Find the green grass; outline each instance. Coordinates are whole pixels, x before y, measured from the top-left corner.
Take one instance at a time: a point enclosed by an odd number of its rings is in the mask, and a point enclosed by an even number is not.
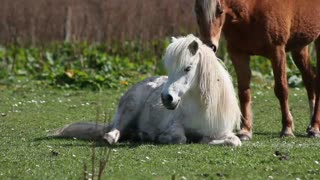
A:
[[[281,116],[277,100],[273,94],[273,89],[255,87],[253,89],[254,137],[252,141],[243,143],[243,147],[237,148],[205,145],[201,144],[173,145],[134,144],[124,143],[111,147],[111,155],[105,170],[104,179],[198,179],[266,179],[270,178],[277,179],[316,179],[320,177],[320,159],[319,152],[320,146],[319,139],[310,139],[305,136],[305,130],[308,124],[309,111],[305,89],[290,89],[290,99],[292,112],[295,119],[296,131],[296,138],[279,139],[278,135],[281,128]],[[56,139],[45,139],[48,130],[54,129],[72,122],[97,119],[98,114],[101,122],[113,115],[119,98],[126,88],[115,90],[104,89],[99,92],[84,90],[64,90],[47,87],[31,82],[22,81],[12,86],[0,86],[0,179],[82,179],[84,163],[90,170],[92,147],[92,142],[76,140]],[[101,158],[102,153],[106,147],[100,144],[96,149],[97,159]]]

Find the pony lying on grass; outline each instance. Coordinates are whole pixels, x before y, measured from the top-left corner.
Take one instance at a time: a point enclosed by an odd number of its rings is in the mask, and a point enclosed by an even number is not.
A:
[[[240,122],[241,115],[231,78],[227,71],[211,49],[202,43],[199,39],[192,35],[189,35],[185,37],[173,38],[171,43],[166,50],[164,57],[165,66],[170,76],[153,77],[148,78],[137,84],[126,92],[121,99],[115,116],[111,125],[99,125],[95,123],[91,123],[81,122],[68,125],[63,128],[57,130],[49,136],[57,137],[105,140],[110,144],[116,143],[120,140],[128,140],[137,139],[141,142],[151,141],[151,142],[167,144],[180,144],[192,141],[193,142],[239,146],[241,145],[241,141],[232,131]]]

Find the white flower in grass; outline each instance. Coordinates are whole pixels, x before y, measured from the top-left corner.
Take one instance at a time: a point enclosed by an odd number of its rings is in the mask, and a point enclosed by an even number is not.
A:
[[[162,162],[163,166],[164,165],[168,162],[170,162],[164,159]]]
[[[320,164],[319,161],[315,160],[317,161],[313,161],[318,165]]]

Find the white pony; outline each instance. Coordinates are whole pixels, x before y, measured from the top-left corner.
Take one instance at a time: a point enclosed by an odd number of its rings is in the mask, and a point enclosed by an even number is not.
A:
[[[237,146],[241,145],[240,139],[233,133],[233,129],[239,125],[241,115],[231,78],[227,71],[211,49],[202,43],[199,39],[192,35],[189,35],[185,37],[173,38],[171,43],[166,50],[164,57],[164,63],[169,75],[165,76],[148,78],[137,84],[126,92],[121,99],[115,117],[110,125],[100,125],[93,123],[76,123],[69,125],[57,130],[49,136],[58,137],[73,137],[85,139],[104,139],[110,144],[116,143],[120,140],[137,139],[143,142],[148,141],[167,144],[179,144],[191,141],[212,144],[221,144]]]

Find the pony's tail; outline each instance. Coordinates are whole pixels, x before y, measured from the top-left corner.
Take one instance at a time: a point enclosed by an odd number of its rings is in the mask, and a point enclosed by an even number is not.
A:
[[[88,140],[102,140],[105,133],[111,130],[111,125],[104,125],[95,123],[87,122],[79,122],[77,123],[69,124],[61,128],[53,130],[48,133],[47,137],[60,138],[72,138]]]

